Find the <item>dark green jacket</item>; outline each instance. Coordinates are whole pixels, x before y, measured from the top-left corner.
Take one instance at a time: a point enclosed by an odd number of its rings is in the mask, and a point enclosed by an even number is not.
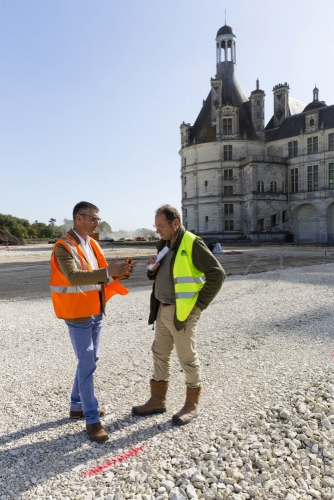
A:
[[[201,272],[205,274],[206,280],[205,284],[200,291],[197,299],[196,306],[203,310],[207,308],[210,303],[214,298],[221,288],[225,278],[225,273],[223,268],[205,244],[202,239],[195,239],[193,246],[192,256],[194,266]],[[185,228],[181,225],[175,242],[172,249],[173,255],[171,261],[171,266],[170,279],[174,289],[173,276],[173,268],[177,252],[181,241],[185,232]],[[156,319],[160,303],[155,296],[155,284],[154,282],[150,302],[150,307],[149,324],[153,324]],[[174,323],[177,330],[183,329],[185,323],[178,320],[175,314]],[[157,246],[158,253],[165,245],[171,246],[169,241],[160,240]],[[159,270],[159,266],[156,271],[152,272],[148,271],[147,275],[150,280],[154,280]]]

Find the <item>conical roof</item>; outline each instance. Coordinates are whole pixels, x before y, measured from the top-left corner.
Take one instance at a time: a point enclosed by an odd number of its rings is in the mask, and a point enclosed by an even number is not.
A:
[[[226,61],[221,63],[217,65],[217,77],[222,78],[222,87],[221,106],[228,105],[235,106],[239,106],[243,103],[249,101],[241,85],[238,80],[237,75],[236,68],[236,64],[230,61]]]

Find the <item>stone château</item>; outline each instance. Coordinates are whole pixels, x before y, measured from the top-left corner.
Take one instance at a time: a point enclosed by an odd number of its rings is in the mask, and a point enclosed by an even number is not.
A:
[[[211,81],[211,89],[193,126],[183,122],[181,126],[181,146],[182,212],[184,226],[207,240],[222,241],[244,239],[256,241],[280,241],[293,240],[298,243],[334,243],[334,105],[328,106],[320,100],[318,87],[313,88],[313,99],[308,105],[290,96],[288,83],[275,85],[273,89],[274,105],[273,114],[266,126],[264,121],[265,92],[261,90],[257,79],[256,87],[247,98],[238,80],[236,72],[236,37],[233,29],[225,24],[217,33],[216,44],[217,74]]]

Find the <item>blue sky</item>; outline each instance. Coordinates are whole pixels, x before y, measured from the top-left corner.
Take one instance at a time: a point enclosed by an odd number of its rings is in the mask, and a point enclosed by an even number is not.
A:
[[[149,227],[154,223],[154,209],[167,202],[181,209],[180,156],[180,124],[184,121],[193,124],[210,89],[210,78],[215,76],[215,39],[218,29],[226,23],[223,11],[227,10],[227,24],[234,28],[237,38],[237,70],[240,83],[248,96],[254,88],[257,77],[266,93],[266,123],[271,118],[273,104],[272,87],[287,80],[290,86],[290,95],[308,103],[312,100],[312,89],[317,83],[321,100],[334,105],[333,28],[334,0],[280,0],[236,0],[229,2],[206,0],[122,0],[0,0],[0,213],[46,222],[52,217],[61,225],[63,218],[70,218],[74,204],[84,199],[99,205],[101,217],[115,230]]]

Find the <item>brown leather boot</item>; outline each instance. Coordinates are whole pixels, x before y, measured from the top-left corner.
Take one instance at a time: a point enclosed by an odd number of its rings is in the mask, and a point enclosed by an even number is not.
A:
[[[146,416],[154,414],[164,413],[167,411],[166,404],[166,397],[169,381],[156,381],[153,379],[150,380],[151,396],[150,398],[144,405],[132,407],[132,414],[136,416]]]
[[[192,387],[187,387],[186,397],[186,401],[182,409],[177,414],[173,415],[172,419],[172,423],[179,426],[187,424],[194,418],[198,416],[198,410],[197,412],[198,407],[199,397],[201,391],[201,387],[191,388]]]
[[[70,410],[70,414],[69,415],[71,419],[79,419],[84,417],[84,414],[82,410],[76,411]],[[103,408],[98,408],[98,410],[100,417],[103,417],[105,414],[105,410],[101,409]]]
[[[86,429],[88,433],[91,440],[98,442],[103,442],[108,440],[109,438],[108,434],[105,431],[102,426],[100,422],[95,423],[91,424],[86,424]]]

